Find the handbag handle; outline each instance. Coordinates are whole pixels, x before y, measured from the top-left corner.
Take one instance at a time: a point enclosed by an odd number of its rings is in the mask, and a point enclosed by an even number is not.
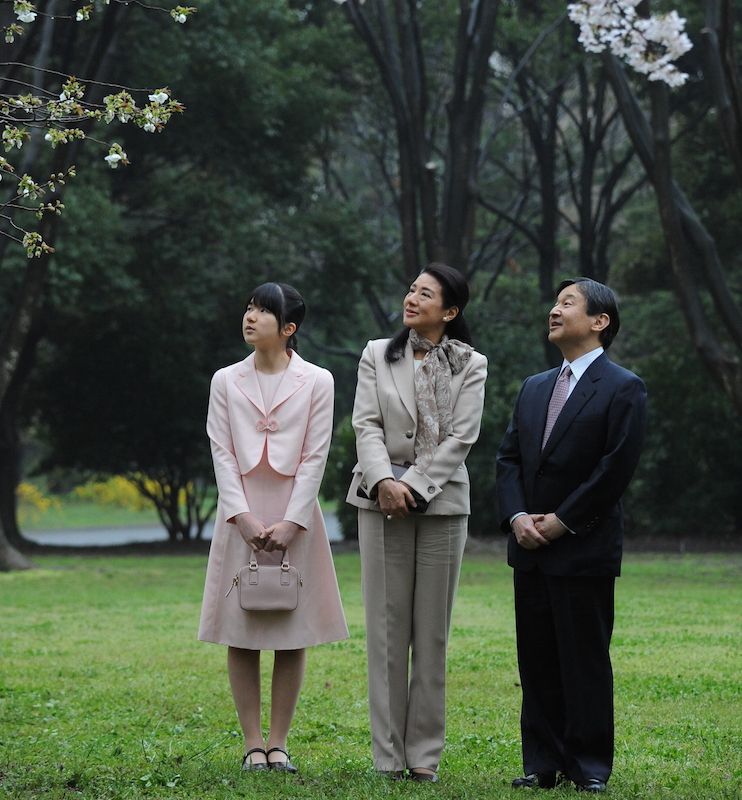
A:
[[[251,550],[250,558],[248,566],[249,566],[251,570],[258,570],[258,565],[255,551]],[[288,556],[288,549],[283,551],[282,561],[281,559],[281,570],[288,570],[289,566],[290,566]]]
[[[282,560],[280,565],[281,573],[281,585],[288,585],[289,581],[289,572],[290,566],[288,558],[288,548],[283,553]],[[256,557],[255,551],[251,551],[250,558],[248,565],[250,574],[249,578],[251,583],[257,583],[259,567]],[[239,579],[238,575],[235,575],[228,591],[225,596],[225,598],[229,596],[233,589],[238,585]]]
[[[288,550],[284,550],[280,567],[281,572],[280,577],[280,584],[287,587],[290,583],[290,578],[289,574],[290,566],[288,559]],[[249,563],[249,583],[257,586],[259,578],[259,566],[256,558],[255,551],[251,551],[251,555]]]

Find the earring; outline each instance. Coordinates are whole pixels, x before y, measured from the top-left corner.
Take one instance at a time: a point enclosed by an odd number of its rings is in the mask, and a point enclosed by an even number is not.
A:
[[[449,317],[443,317],[443,321],[447,322],[448,320],[449,322]]]

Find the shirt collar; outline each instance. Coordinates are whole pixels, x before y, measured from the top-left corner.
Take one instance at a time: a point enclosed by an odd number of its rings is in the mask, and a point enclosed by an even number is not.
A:
[[[570,366],[576,382],[579,381],[582,376],[591,364],[604,353],[604,348],[600,346],[595,349],[579,357],[570,363],[565,359],[560,370],[560,374],[563,369],[568,365]]]

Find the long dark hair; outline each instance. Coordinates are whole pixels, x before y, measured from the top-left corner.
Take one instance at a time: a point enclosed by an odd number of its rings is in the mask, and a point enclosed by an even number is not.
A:
[[[249,294],[249,298],[246,305],[254,304],[269,311],[277,318],[279,332],[289,323],[294,323],[298,331],[305,315],[306,309],[303,299],[296,289],[285,283],[268,282],[260,285]],[[298,341],[295,332],[287,341],[286,347],[298,352]]]
[[[473,346],[473,338],[468,323],[465,318],[463,312],[469,300],[469,288],[464,276],[457,270],[442,263],[434,262],[424,268],[419,275],[428,274],[432,276],[440,283],[442,291],[442,308],[449,308],[453,306],[458,307],[458,314],[451,321],[446,324],[445,333],[449,339],[456,339]],[[386,348],[385,359],[388,363],[393,363],[403,358],[410,332],[410,328],[405,326],[394,335]]]

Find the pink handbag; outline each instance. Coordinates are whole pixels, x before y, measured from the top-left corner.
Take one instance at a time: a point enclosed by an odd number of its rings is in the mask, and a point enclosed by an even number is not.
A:
[[[240,608],[249,611],[290,611],[297,608],[299,589],[302,583],[298,570],[289,564],[287,551],[284,551],[281,565],[259,565],[253,551],[248,565],[242,568],[233,579],[228,595],[237,586]]]

